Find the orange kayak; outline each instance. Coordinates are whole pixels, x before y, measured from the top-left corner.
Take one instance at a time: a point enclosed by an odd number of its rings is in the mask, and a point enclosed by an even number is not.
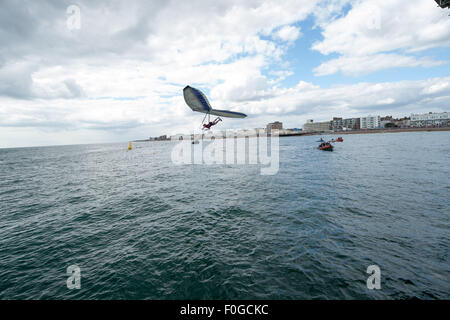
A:
[[[328,151],[333,151],[333,147],[334,148],[330,143],[323,143],[321,144],[320,144],[318,148],[319,150]]]

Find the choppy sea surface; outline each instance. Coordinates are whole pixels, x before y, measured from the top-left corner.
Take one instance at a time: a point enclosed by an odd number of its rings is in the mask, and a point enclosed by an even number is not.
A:
[[[318,136],[280,138],[280,169],[276,175],[261,175],[259,165],[174,165],[171,161],[172,142],[136,142],[132,151],[127,150],[128,143],[7,149],[0,149],[0,299],[402,299],[407,298],[450,299],[450,144],[450,132],[418,132],[408,133],[345,135],[343,143],[335,143],[334,153],[316,150]],[[378,265],[381,271],[381,290],[369,290],[366,286],[368,265]],[[68,289],[66,269],[75,264],[81,269],[81,289]]]

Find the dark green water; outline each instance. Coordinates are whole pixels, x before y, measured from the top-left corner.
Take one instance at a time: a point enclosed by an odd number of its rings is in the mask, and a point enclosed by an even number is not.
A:
[[[0,149],[0,299],[349,299],[450,298],[449,230],[450,194],[450,132],[347,135],[342,143],[336,143],[334,153],[315,150],[317,137],[280,138],[280,171],[274,176],[261,176],[259,167],[254,165],[198,165],[176,166],[171,163],[172,142],[135,143],[135,150],[126,151],[127,144],[90,145],[10,149]],[[70,264],[81,267],[81,290],[69,290],[66,286],[66,269]],[[368,290],[366,268],[374,263],[381,268],[381,290]]]

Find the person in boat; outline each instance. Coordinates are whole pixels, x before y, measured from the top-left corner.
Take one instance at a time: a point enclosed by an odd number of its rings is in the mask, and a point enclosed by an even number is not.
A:
[[[203,124],[203,129],[205,130],[209,130],[212,126],[216,125],[219,121],[221,121],[223,120],[219,117],[218,117],[213,121],[211,121],[206,124]]]
[[[332,148],[332,146],[330,142],[324,142],[320,144],[318,148],[324,150],[324,149],[329,147]]]

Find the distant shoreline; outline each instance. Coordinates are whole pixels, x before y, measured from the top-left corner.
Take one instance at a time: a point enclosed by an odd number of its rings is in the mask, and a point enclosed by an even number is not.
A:
[[[380,129],[364,129],[343,131],[327,132],[309,132],[305,133],[301,132],[284,134],[280,134],[279,137],[305,136],[322,135],[320,136],[333,135],[337,135],[360,134],[368,134],[387,133],[410,132],[421,132],[444,131],[450,131],[450,127],[430,127],[428,128],[392,128],[386,129],[388,128]],[[132,142],[142,142],[165,141],[180,141],[178,140],[169,140],[171,139],[163,140],[154,140],[144,139],[142,140],[135,140]],[[244,138],[247,136],[235,136],[238,138]]]
[[[366,134],[387,133],[410,132],[415,132],[446,131],[450,131],[450,127],[431,127],[427,128],[400,128],[368,129],[352,130],[346,131],[324,132],[314,132],[306,133],[292,134],[295,135],[302,135],[306,136],[315,135],[329,135],[362,134]],[[286,136],[288,135],[283,135]]]

